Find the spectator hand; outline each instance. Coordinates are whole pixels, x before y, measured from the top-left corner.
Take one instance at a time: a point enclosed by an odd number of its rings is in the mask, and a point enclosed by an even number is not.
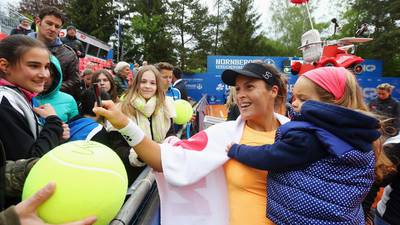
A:
[[[227,153],[228,153],[233,144],[236,144],[232,142],[233,143],[228,144],[225,150]]]
[[[33,107],[33,111],[41,117],[46,118],[49,116],[56,115],[56,113],[53,107],[49,104],[45,104],[38,107],[34,108]]]
[[[99,116],[102,116],[112,124],[115,128],[120,129],[124,128],[128,125],[129,121],[128,117],[123,114],[110,99],[106,101],[102,101],[102,107],[95,106],[93,110],[94,113]]]
[[[178,137],[174,136],[170,136],[166,138],[165,139],[163,142],[163,143],[167,143],[173,145],[177,144],[180,140],[181,141]]]
[[[70,137],[70,129],[68,125],[69,124],[63,123],[62,124],[63,131],[62,138],[63,140],[67,141]]]
[[[50,196],[54,193],[55,189],[55,183],[51,182],[44,187],[31,197],[21,202],[15,206],[16,212],[20,220],[21,225],[49,225],[39,218],[37,214],[37,208],[50,198]],[[79,221],[68,223],[62,225],[93,225],[96,221],[96,217],[89,217]]]

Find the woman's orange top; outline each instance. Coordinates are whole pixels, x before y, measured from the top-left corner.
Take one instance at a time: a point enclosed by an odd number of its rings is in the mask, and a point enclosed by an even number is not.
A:
[[[231,158],[224,166],[228,189],[229,208],[230,218],[230,225],[245,225],[243,224],[260,225],[273,224],[266,216],[266,198],[267,194],[266,189],[266,181],[267,171],[260,170],[249,167]],[[267,144],[272,144],[274,141],[276,131],[264,132],[252,129],[246,125],[241,139],[240,144],[243,144],[255,146]]]

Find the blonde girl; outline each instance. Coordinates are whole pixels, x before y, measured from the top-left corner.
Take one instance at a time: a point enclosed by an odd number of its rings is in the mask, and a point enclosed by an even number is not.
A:
[[[122,112],[126,115],[143,130],[148,137],[157,142],[160,143],[164,140],[166,136],[174,133],[172,119],[175,115],[175,112],[172,99],[166,97],[162,88],[162,84],[160,72],[153,66],[149,65],[150,66],[145,66],[139,71],[127,93],[124,101],[120,105]]]

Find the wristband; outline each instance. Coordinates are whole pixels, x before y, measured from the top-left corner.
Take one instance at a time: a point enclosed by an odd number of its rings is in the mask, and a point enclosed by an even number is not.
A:
[[[130,146],[133,147],[140,143],[144,138],[145,136],[144,132],[131,120],[130,119],[128,125],[123,128],[118,130]]]

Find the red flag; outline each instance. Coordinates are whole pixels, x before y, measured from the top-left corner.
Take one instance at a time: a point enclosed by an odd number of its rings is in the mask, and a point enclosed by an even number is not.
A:
[[[291,0],[292,3],[297,4],[301,4],[306,3],[309,1],[307,0]]]

